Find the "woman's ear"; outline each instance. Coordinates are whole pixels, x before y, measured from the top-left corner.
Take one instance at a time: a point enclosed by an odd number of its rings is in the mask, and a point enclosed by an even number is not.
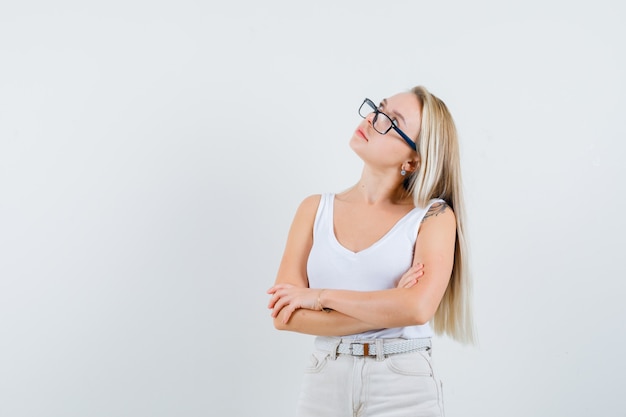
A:
[[[403,164],[402,168],[407,172],[412,173],[416,171],[419,168],[421,160],[419,156],[419,154],[415,159],[407,161]]]

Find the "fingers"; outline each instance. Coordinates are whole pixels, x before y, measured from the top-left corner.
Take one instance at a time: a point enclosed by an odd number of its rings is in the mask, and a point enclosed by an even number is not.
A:
[[[286,324],[289,320],[292,314],[297,308],[292,305],[290,305],[286,307],[285,306],[282,320],[283,325],[284,324]]]
[[[280,316],[281,321],[285,324],[288,322],[291,316],[299,308],[315,309],[315,300],[310,299],[317,296],[317,291],[306,288],[301,288],[288,284],[280,284],[272,287],[267,291],[272,295],[268,304],[268,308],[271,309],[271,317],[276,318]]]
[[[402,288],[403,288],[407,289],[412,287],[418,283],[418,278],[416,278],[406,283]]]
[[[275,307],[274,306],[276,302],[279,298],[279,294],[278,296],[277,293],[274,293],[270,299],[268,303],[268,304],[267,308],[271,309]]]
[[[416,284],[417,284],[419,278],[423,276],[424,272],[423,270],[424,266],[421,262],[411,267],[401,278],[397,285],[397,288],[410,288]]]
[[[288,297],[280,297],[273,307],[271,313],[271,317],[276,318],[281,314],[281,320],[283,324],[286,324],[289,320],[291,316],[294,311],[301,307],[297,300],[293,300]]]
[[[271,317],[276,318],[279,314],[283,308],[290,304],[284,299],[286,298],[281,298],[276,302],[272,308]],[[286,323],[286,321],[283,322]]]
[[[274,308],[274,306],[277,300],[282,296],[279,292],[281,290],[290,289],[288,288],[293,288],[296,286],[289,284],[277,284],[268,289],[266,293],[272,295],[268,303],[268,308],[270,309]]]
[[[276,318],[282,309],[285,305],[289,304],[287,295],[284,291],[278,290],[272,296],[268,305],[268,308],[272,310],[270,315],[274,318]]]
[[[296,294],[289,290],[295,286],[288,284],[280,284],[273,287],[267,291],[272,293],[272,296],[268,304],[268,308],[271,309],[271,317],[276,318],[280,314],[283,309],[287,312],[286,317],[283,317],[283,323],[287,322],[293,311],[289,311],[289,309],[295,310],[300,307],[295,305],[297,302],[295,298]]]
[[[280,284],[277,284],[273,286],[269,289],[267,291],[268,294],[272,294],[276,292],[276,291],[280,289],[293,288],[294,286],[295,285],[284,283]]]

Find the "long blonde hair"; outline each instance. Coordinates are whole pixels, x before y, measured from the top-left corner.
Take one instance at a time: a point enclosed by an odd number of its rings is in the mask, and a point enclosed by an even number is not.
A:
[[[411,193],[416,207],[425,207],[432,198],[440,198],[445,200],[455,213],[456,221],[456,236],[454,262],[450,281],[433,319],[434,330],[438,334],[444,334],[462,343],[474,344],[476,340],[471,303],[472,286],[468,266],[468,253],[464,223],[465,214],[462,187],[458,139],[455,125],[452,117],[444,102],[432,94],[424,86],[417,86],[411,90],[417,97],[422,107],[421,126],[417,141],[417,147],[421,160],[418,170],[409,178],[408,189]]]

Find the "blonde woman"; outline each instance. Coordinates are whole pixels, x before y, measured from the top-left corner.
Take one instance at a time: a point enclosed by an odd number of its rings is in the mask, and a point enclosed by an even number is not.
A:
[[[348,190],[337,194],[312,195],[301,203],[293,220],[274,286],[269,289],[271,314],[277,329],[316,335],[311,362],[306,370],[297,411],[299,417],[346,416],[444,416],[441,385],[431,361],[433,334],[446,334],[461,342],[473,343],[474,337],[470,305],[470,286],[464,230],[464,215],[457,135],[453,120],[445,104],[421,85],[376,103],[366,98],[358,110],[363,119],[350,139],[350,147],[364,162],[360,180]]]

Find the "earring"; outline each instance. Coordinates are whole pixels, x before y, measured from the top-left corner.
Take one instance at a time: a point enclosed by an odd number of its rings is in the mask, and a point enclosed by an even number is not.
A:
[[[403,177],[404,176],[406,175],[406,172],[403,168],[400,173]]]

